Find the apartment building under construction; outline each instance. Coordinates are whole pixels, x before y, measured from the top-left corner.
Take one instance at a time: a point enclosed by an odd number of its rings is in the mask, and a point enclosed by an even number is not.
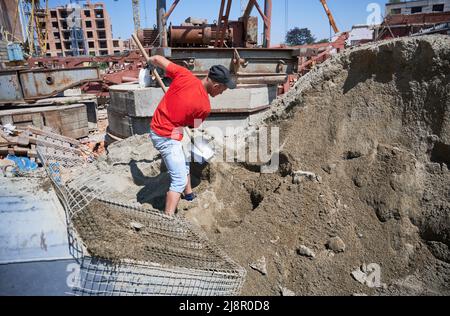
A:
[[[80,7],[75,7],[70,5],[52,8],[45,17],[41,17],[41,22],[45,27],[48,34],[47,51],[46,56],[52,56],[103,55],[110,55],[121,52],[124,48],[123,41],[118,39],[113,39],[112,32],[112,24],[104,3],[91,3],[89,2]]]

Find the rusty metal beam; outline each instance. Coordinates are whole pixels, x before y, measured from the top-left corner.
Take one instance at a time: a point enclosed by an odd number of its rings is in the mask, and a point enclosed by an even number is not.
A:
[[[172,13],[180,1],[181,0],[175,0],[173,4],[171,6],[167,12],[163,17],[164,18],[164,22],[166,25],[166,22],[169,18]]]
[[[265,15],[264,24],[265,22],[264,29],[264,42],[263,46],[267,48],[269,48],[271,43],[271,28],[272,8],[272,0],[265,0],[264,17]]]
[[[244,19],[248,19],[248,18],[250,15],[256,2],[256,0],[249,0],[248,4],[244,12],[243,17]]]

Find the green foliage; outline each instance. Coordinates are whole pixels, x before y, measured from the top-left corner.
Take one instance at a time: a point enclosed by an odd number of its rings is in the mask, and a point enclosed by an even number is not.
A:
[[[288,32],[286,36],[286,44],[293,46],[309,44],[315,43],[316,39],[308,28],[301,28],[295,27]]]

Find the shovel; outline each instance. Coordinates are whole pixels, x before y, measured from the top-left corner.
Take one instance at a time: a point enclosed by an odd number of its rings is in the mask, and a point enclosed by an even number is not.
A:
[[[195,161],[199,163],[209,162],[215,155],[214,151],[211,147],[208,142],[201,137],[194,139],[190,130],[186,127],[184,127],[184,131],[190,139],[193,146],[193,152]],[[142,45],[136,34],[132,34],[132,37],[141,52],[148,63],[149,63],[150,59],[146,51]],[[159,85],[165,94],[169,89],[166,87],[156,69],[153,69],[152,74],[156,79]]]

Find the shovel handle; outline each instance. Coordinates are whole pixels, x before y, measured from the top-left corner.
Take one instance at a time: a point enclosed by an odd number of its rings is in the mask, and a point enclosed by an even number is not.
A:
[[[148,63],[150,62],[150,58],[136,34],[132,34],[132,37],[142,54],[146,60],[147,64]],[[156,79],[161,88],[164,92],[165,94],[168,90],[168,88],[166,87],[156,69],[153,69],[152,73],[153,75]],[[183,129],[190,139],[194,139],[193,138],[191,131],[186,127]]]
[[[146,60],[147,63],[150,63],[150,58],[146,51],[142,45],[136,34],[132,34],[132,37],[136,44]],[[153,69],[152,74],[156,79],[158,83],[164,92],[165,94],[168,90],[168,89],[164,84],[160,76],[156,70],[157,69]]]

